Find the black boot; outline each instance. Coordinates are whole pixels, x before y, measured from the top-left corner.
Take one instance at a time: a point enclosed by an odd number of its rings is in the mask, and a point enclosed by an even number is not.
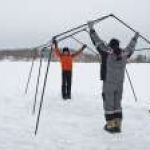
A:
[[[65,100],[67,100],[67,98],[68,98],[66,93],[64,91],[62,94],[62,98]]]
[[[120,118],[116,118],[115,121],[115,131],[116,133],[120,133],[121,131],[122,123],[122,119]]]
[[[71,99],[71,87],[70,82],[67,86],[67,98],[70,99]]]
[[[113,134],[116,133],[120,133],[121,132],[121,128],[122,120],[117,118],[118,119],[110,120],[112,121],[107,121],[107,123],[104,127],[104,130],[108,132]]]
[[[62,87],[62,97],[65,101],[67,98],[66,86],[64,84]]]
[[[107,121],[106,125],[104,126],[104,130],[108,132],[113,134],[114,133],[118,133],[116,131],[116,127],[115,120],[109,120],[111,121]]]
[[[69,92],[67,95],[67,99],[71,99],[71,94]]]
[[[62,98],[65,100],[67,100],[69,98],[65,95],[64,94]]]

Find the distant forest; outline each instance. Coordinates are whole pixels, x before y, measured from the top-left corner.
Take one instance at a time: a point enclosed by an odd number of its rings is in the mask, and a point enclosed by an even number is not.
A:
[[[33,59],[39,59],[41,56],[41,54],[39,50],[37,49],[18,49],[16,50],[0,50],[0,59],[1,61],[4,60],[18,61],[29,61]],[[75,61],[78,62],[100,62],[101,60],[100,56],[95,54],[96,55],[92,54],[85,53],[81,54]],[[133,57],[132,56],[130,60],[129,60],[130,62],[143,63],[150,63],[150,57],[146,57],[145,55],[139,54],[137,55]],[[47,59],[49,55],[49,51],[48,50],[42,53],[44,59]],[[50,60],[55,61],[57,61],[58,60],[55,55],[56,54],[52,53],[52,59]],[[71,50],[72,54],[74,51],[75,50]]]

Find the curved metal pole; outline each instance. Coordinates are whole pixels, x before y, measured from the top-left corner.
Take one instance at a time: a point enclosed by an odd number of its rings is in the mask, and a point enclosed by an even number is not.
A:
[[[40,117],[43,104],[44,96],[46,87],[48,74],[49,70],[50,63],[52,54],[52,46],[51,44],[51,49],[48,60],[47,65],[47,69],[46,69],[44,81],[42,93],[40,103],[39,109],[36,122],[35,135],[37,134],[39,125]]]
[[[39,85],[41,73],[42,63],[43,56],[41,51],[41,53],[40,61],[38,74],[37,79],[36,90],[35,94],[33,107],[32,112],[32,114],[35,114],[35,109],[37,101],[37,97]]]
[[[56,35],[53,37],[57,38],[64,35],[79,29],[83,29],[84,28],[85,29],[87,25],[87,23],[81,25],[66,31]],[[111,16],[113,14],[109,14],[109,15],[101,17],[92,21],[96,22],[94,23],[98,23],[98,22],[103,20]]]
[[[136,51],[146,51],[150,50],[150,48],[141,48],[139,49],[134,50]]]
[[[25,89],[25,94],[27,94],[29,85],[31,78],[33,68],[35,59],[33,56],[31,67],[29,73],[28,78]]]
[[[117,20],[122,24],[132,31],[136,33],[137,31],[131,27],[126,23],[119,18],[117,17],[113,14],[111,14],[111,18],[112,17]],[[150,41],[148,39],[141,35],[139,35],[141,38],[149,44],[150,44]]]
[[[97,55],[100,63],[100,55],[96,52],[90,47],[87,45],[87,49],[93,53],[96,54],[96,57]],[[85,44],[73,36],[70,37],[75,40],[77,42],[82,45],[83,45]]]
[[[86,29],[82,29],[80,30],[79,30],[66,36],[62,37],[56,40],[59,42],[60,42],[72,36],[84,31]]]
[[[132,92],[136,103],[138,100],[136,95],[135,92],[131,79],[128,71],[127,68],[125,69],[127,77],[129,81]]]
[[[83,45],[85,44],[73,36],[70,37],[75,40],[77,42],[82,45]],[[92,48],[87,45],[87,49],[88,49],[93,53],[97,55],[99,54],[92,49]]]

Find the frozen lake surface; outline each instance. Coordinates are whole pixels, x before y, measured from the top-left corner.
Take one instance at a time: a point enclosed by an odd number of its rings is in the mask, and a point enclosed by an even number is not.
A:
[[[44,99],[43,109],[41,115],[38,133],[36,137],[34,135],[35,125],[39,104],[42,86],[40,86],[36,110],[36,114],[32,116],[32,107],[34,98],[36,78],[37,75],[39,62],[37,61],[33,70],[31,82],[27,96],[24,94],[25,86],[31,64],[31,62],[14,62],[2,61],[0,64],[0,129],[0,150],[150,150],[150,113],[147,112],[150,108],[150,64],[128,64],[127,68],[130,74],[138,100],[136,104],[127,78],[125,79],[123,99],[123,111],[124,115],[123,126],[123,132],[120,134],[110,135],[103,130],[104,122],[101,92],[102,83],[99,79],[99,64],[95,63],[80,63],[74,64],[73,76],[72,97],[72,101],[63,101],[61,98],[61,72],[59,63],[52,63],[50,67],[47,84],[47,87]],[[45,74],[46,64],[45,62],[43,65],[42,73]],[[43,75],[40,82],[43,84]]]

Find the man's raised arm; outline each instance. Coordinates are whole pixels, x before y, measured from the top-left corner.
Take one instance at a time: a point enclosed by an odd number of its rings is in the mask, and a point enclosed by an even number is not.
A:
[[[54,49],[55,53],[57,57],[61,57],[61,53],[59,48],[58,47],[58,43],[55,38],[53,39]]]
[[[72,55],[73,58],[77,57],[87,46],[85,43],[82,47],[83,48],[81,48],[76,52],[73,54]]]
[[[139,37],[139,33],[137,33],[139,32],[135,33],[134,37],[132,38],[127,46],[124,51],[124,55],[126,55],[128,59],[132,54],[133,54],[137,43],[137,41]]]
[[[90,31],[90,37],[97,50],[100,54],[105,53],[107,53],[109,50],[109,48],[105,42],[101,39],[100,38],[93,27],[94,25],[94,23],[92,22],[88,22],[88,26]]]

